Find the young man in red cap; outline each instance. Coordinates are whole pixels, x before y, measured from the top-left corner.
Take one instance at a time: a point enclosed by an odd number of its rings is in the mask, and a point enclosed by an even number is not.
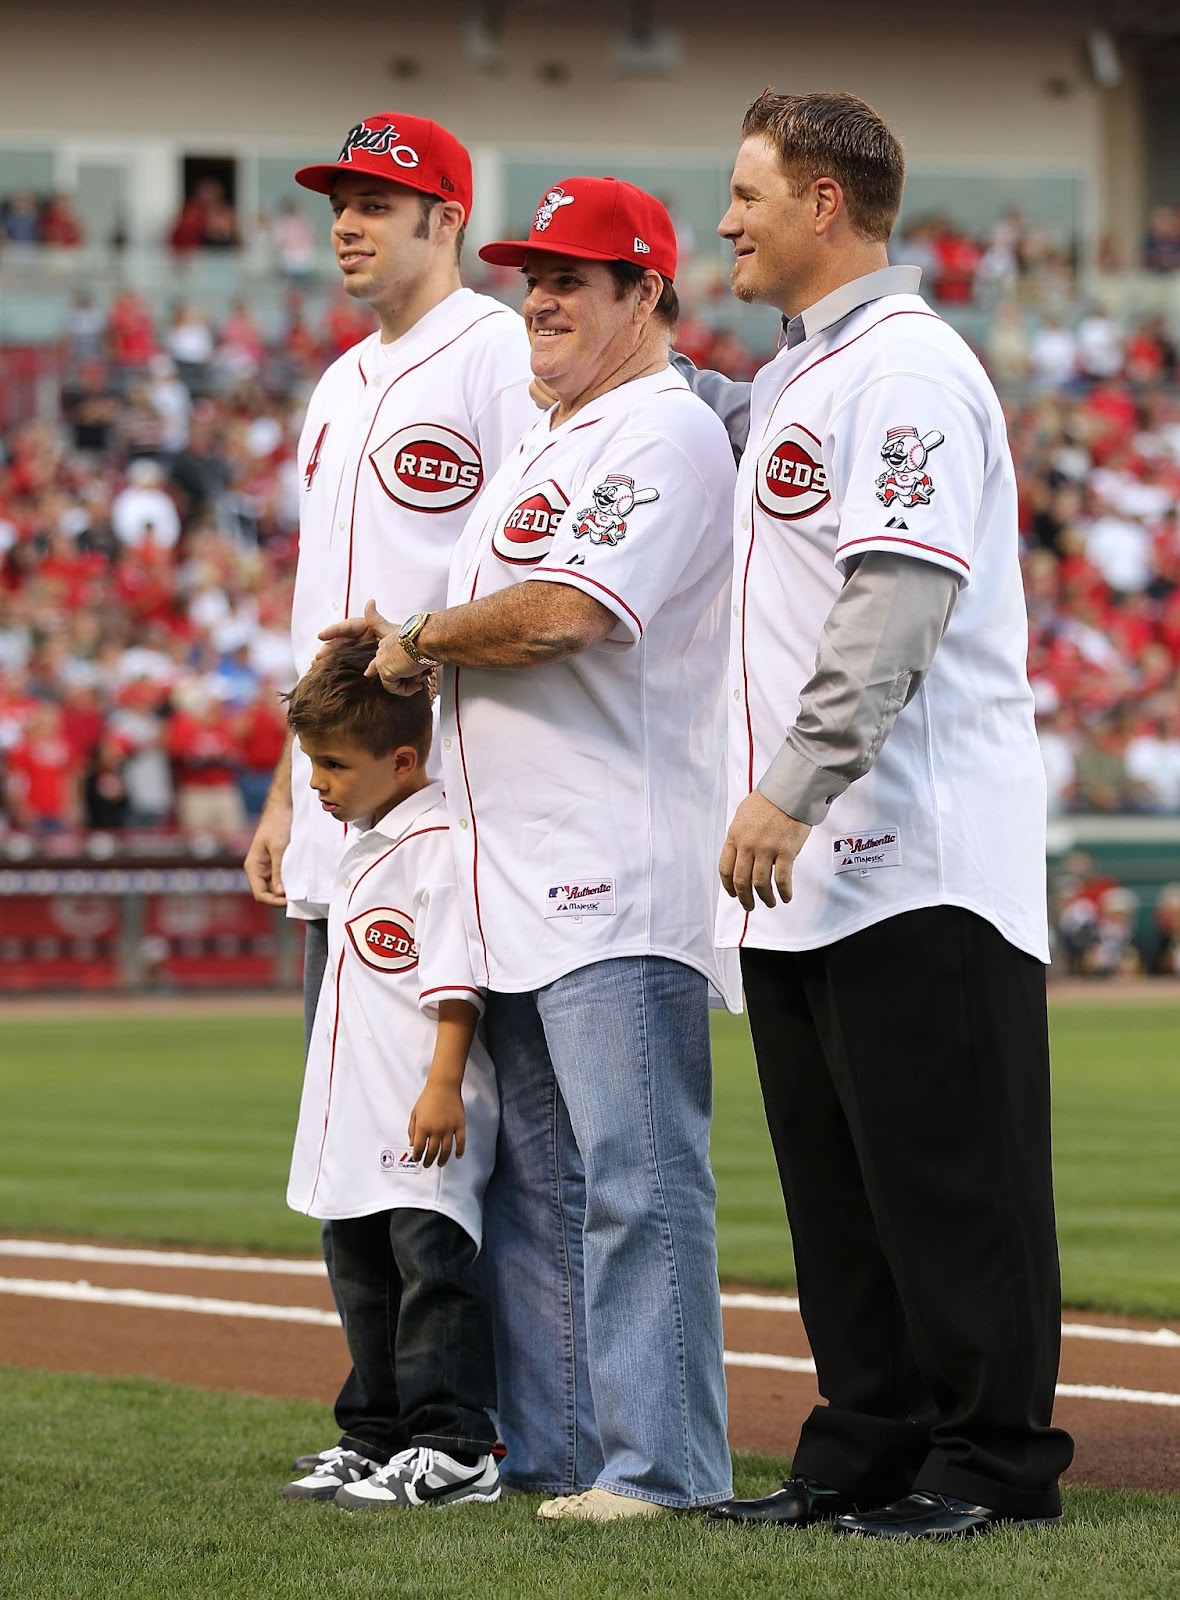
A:
[[[495,1296],[497,1371],[506,1483],[551,1494],[538,1515],[599,1521],[709,1505],[727,1498],[731,1482],[708,1134],[711,1102],[708,985],[737,1005],[734,968],[719,960],[712,944],[713,864],[722,822],[721,749],[733,459],[723,427],[667,364],[676,315],[674,228],[658,200],[616,179],[573,177],[545,190],[528,239],[485,246],[484,260],[523,267],[533,371],[557,398],[497,473],[454,552],[448,610],[412,614],[398,631],[369,608],[366,624],[383,638],[374,665],[391,692],[414,692],[426,664],[442,662],[442,763],[476,983],[487,989],[486,1031],[502,1095],[501,1135],[486,1213]]]
[[[537,412],[529,396],[528,343],[521,320],[511,309],[462,287],[458,260],[472,201],[471,157],[454,135],[432,119],[382,112],[352,127],[335,162],[300,169],[295,180],[331,200],[332,241],[346,293],[375,312],[379,328],[329,366],[312,395],[297,454],[301,489],[300,546],[292,613],[292,639],[297,670],[304,674],[318,650],[317,630],[380,593],[388,604],[414,610],[444,603],[451,548],[490,476]],[[309,787],[309,762],[289,739],[244,866],[255,898],[306,921],[305,1026],[309,1038],[326,955],[328,902],[347,831],[323,813]],[[337,1422],[346,1435],[359,1397],[347,1382],[337,1405]],[[325,1228],[325,1251],[331,1272],[330,1225]]]

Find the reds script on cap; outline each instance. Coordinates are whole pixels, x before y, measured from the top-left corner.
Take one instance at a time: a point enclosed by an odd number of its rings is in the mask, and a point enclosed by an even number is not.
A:
[[[633,185],[611,177],[571,177],[549,187],[539,202],[528,240],[491,242],[480,249],[480,258],[496,265],[522,266],[528,252],[543,251],[564,256],[602,261],[623,261],[654,270],[671,281],[675,275],[677,256],[675,232],[669,213],[659,200]]]
[[[472,204],[472,174],[470,156],[462,144],[445,127],[430,119],[390,112],[373,115],[349,130],[336,163],[303,167],[294,174],[298,184],[319,193],[330,194],[339,176],[351,174],[366,174],[460,204],[469,218]]]

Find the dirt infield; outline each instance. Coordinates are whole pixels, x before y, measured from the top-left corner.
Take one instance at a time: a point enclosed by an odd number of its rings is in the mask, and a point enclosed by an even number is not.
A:
[[[330,1404],[343,1372],[347,1356],[339,1328],[332,1323],[330,1291],[321,1273],[299,1276],[187,1266],[180,1257],[167,1266],[0,1255],[0,1364],[64,1371],[151,1376],[198,1386],[304,1398]],[[1150,1402],[1067,1394],[1058,1398],[1057,1420],[1074,1434],[1078,1448],[1069,1481],[1180,1492],[1180,1326],[1164,1332],[1144,1320],[1068,1313],[1063,1343],[1062,1384],[1156,1397]],[[776,1357],[804,1361],[809,1354],[800,1320],[782,1297],[761,1297],[761,1307],[725,1307],[725,1346],[730,1356],[765,1358],[759,1367],[729,1364],[730,1432],[733,1446],[769,1454],[789,1451],[801,1421],[818,1398],[813,1374],[769,1367]],[[129,1290],[192,1299],[185,1305],[109,1305],[86,1300],[40,1298],[41,1293],[99,1294]],[[269,1307],[293,1307],[316,1324],[263,1320]],[[291,1440],[293,1450],[329,1443],[330,1417],[325,1413],[323,1438]],[[1084,1337],[1068,1330],[1077,1326],[1113,1329],[1113,1337]],[[1153,1333],[1166,1344],[1132,1343],[1128,1339]]]

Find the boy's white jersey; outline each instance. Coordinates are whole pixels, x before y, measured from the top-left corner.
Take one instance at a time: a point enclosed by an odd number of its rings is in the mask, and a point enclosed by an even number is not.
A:
[[[454,997],[483,1008],[482,996],[472,975],[458,898],[445,803],[439,783],[430,783],[369,829],[351,825],[330,907],[327,964],[307,1060],[287,1195],[291,1208],[322,1218],[356,1217],[400,1207],[436,1210],[454,1219],[480,1244],[483,1193],[493,1164],[498,1126],[498,1100],[494,1071],[479,1032],[472,1045],[462,1091],[466,1117],[466,1153],[428,1169],[414,1161],[407,1134],[409,1115],[424,1087],[434,1048],[439,1001]]]
[[[736,900],[720,896],[718,942],[772,949],[817,948],[900,912],[938,904],[960,905],[991,921],[1016,947],[1047,960],[1045,889],[1045,782],[1026,671],[1027,623],[1017,541],[1016,485],[1001,408],[983,368],[959,336],[915,294],[892,294],[872,301],[792,350],[784,348],[753,381],[750,439],[738,475],[729,693],[730,813],[755,788],[799,713],[799,694],[815,670],[816,645],[851,558],[873,550],[900,553],[944,566],[961,581],[957,604],[924,684],[898,717],[872,768],[836,799],[795,862],[791,903],[745,913]]]
[[[557,427],[540,417],[500,470],[455,551],[449,600],[455,606],[523,582],[570,584],[602,602],[618,620],[604,644],[529,670],[444,669],[442,692],[442,754],[459,880],[477,980],[506,993],[531,990],[594,961],[649,953],[680,960],[705,974],[730,1003],[737,1003],[736,966],[714,950],[712,931],[716,861],[724,822],[724,693],[733,458],[723,427],[677,374],[669,370],[610,390]]]
[[[461,288],[426,314],[403,337],[384,345],[377,332],[340,357],[322,376],[311,398],[297,451],[301,492],[300,545],[292,610],[292,642],[297,671],[305,672],[320,647],[319,630],[360,611],[371,597],[385,616],[397,619],[445,604],[451,549],[489,479],[538,412],[527,391],[531,378],[527,335],[520,315],[491,298]],[[292,751],[293,827],[281,869],[291,915],[325,916],[345,829],[323,813],[308,787],[310,766],[296,742]]]

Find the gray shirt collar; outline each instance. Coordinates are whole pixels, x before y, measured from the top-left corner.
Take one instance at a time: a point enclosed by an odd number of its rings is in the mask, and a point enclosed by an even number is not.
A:
[[[784,342],[788,348],[793,348],[845,318],[860,307],[886,295],[919,293],[921,269],[910,265],[896,265],[877,270],[847,282],[792,318],[783,318]]]

